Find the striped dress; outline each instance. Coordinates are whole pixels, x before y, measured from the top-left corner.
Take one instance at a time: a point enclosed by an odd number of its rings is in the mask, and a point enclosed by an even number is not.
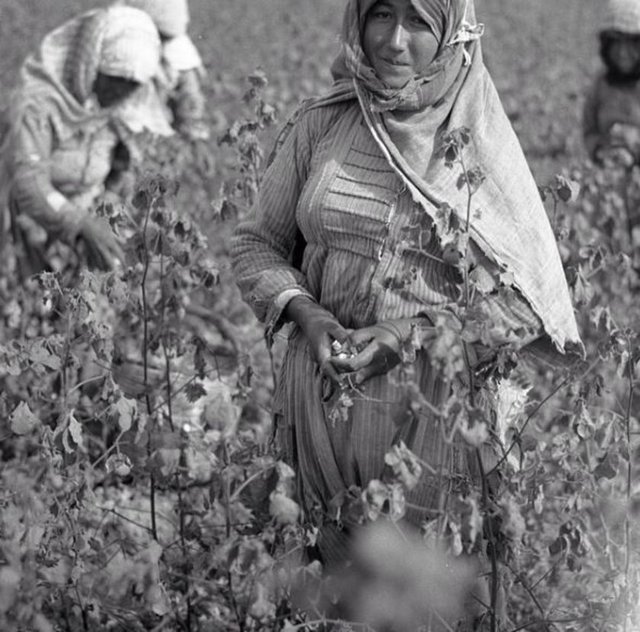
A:
[[[363,328],[385,320],[433,314],[456,302],[460,289],[457,271],[442,261],[440,248],[424,209],[415,204],[400,179],[390,167],[367,128],[357,103],[351,102],[309,110],[300,117],[264,175],[255,217],[237,227],[232,250],[235,276],[245,299],[270,329],[278,328],[287,299],[299,292],[310,295],[348,328]],[[409,390],[399,385],[396,371],[367,380],[353,396],[347,419],[335,421],[325,382],[300,331],[292,330],[275,398],[279,433],[288,456],[298,471],[303,508],[320,529],[319,549],[326,562],[344,560],[345,531],[338,528],[336,519],[340,500],[351,486],[365,488],[370,480],[382,477],[385,453],[400,439],[428,465],[417,487],[408,494],[410,521],[417,523],[434,515],[457,480],[468,474],[465,454],[458,443],[445,441],[443,422],[430,413],[412,410]],[[449,394],[450,387],[432,367],[425,351],[420,351],[412,368],[421,393],[437,408]],[[541,333],[541,322],[514,292],[511,300],[494,306],[492,318],[505,320],[505,325],[529,327],[534,337]],[[299,271],[289,261],[299,232],[307,243]]]

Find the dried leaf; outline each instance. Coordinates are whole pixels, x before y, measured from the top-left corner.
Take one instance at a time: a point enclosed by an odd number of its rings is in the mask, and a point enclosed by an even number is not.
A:
[[[21,575],[15,569],[10,566],[3,566],[0,570],[0,615],[4,615],[9,609],[13,607],[18,595],[18,592],[21,580]]]

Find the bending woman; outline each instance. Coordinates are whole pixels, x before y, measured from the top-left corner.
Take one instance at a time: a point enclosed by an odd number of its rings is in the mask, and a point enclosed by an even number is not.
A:
[[[294,323],[277,389],[276,404],[280,435],[289,459],[296,466],[305,516],[319,527],[318,548],[325,563],[344,561],[348,532],[336,513],[351,486],[363,488],[384,474],[386,452],[401,440],[429,466],[407,498],[415,509],[406,515],[416,525],[433,518],[443,506],[443,495],[461,493],[460,482],[475,476],[459,439],[447,441],[446,417],[435,413],[448,397],[452,386],[446,373],[435,368],[428,344],[419,349],[411,367],[420,393],[430,404],[418,409],[393,368],[399,364],[404,343],[417,329],[439,336],[459,329],[455,318],[466,308],[482,325],[480,339],[494,349],[518,339],[520,346],[544,338],[560,353],[580,340],[553,234],[533,178],[483,62],[472,2],[459,0],[349,0],[345,14],[342,53],[332,68],[336,82],[328,95],[305,102],[281,135],[277,150],[264,175],[254,218],[238,226],[232,252],[236,278],[244,297],[272,333],[286,320]],[[460,260],[450,236],[467,221],[468,189],[460,184],[460,171],[447,166],[438,151],[450,133],[464,127],[468,143],[462,150],[467,166],[481,168],[484,180],[474,194],[469,232],[470,277],[494,280],[478,284],[465,305],[465,260]],[[343,418],[331,414],[336,385],[355,384]],[[356,351],[353,356],[332,352],[332,347]]]
[[[144,84],[157,74],[160,61],[160,39],[151,18],[140,10],[128,7],[113,7],[89,12],[66,23],[45,37],[38,52],[26,60],[21,71],[20,82],[13,95],[7,118],[8,127],[0,160],[0,204],[9,206],[11,232],[26,256],[19,256],[23,276],[51,267],[52,257],[46,256],[49,246],[58,240],[85,250],[87,264],[109,270],[120,256],[120,249],[108,223],[91,213],[96,201],[107,189],[118,191],[136,153],[123,104]]]

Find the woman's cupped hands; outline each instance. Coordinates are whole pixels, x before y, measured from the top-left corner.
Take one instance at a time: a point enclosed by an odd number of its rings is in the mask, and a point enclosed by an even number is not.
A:
[[[333,314],[305,295],[292,299],[287,307],[287,316],[297,324],[308,341],[312,356],[319,366],[322,373],[339,384],[347,382],[352,385],[358,385],[373,377],[385,374],[399,364],[402,358],[402,349],[412,334],[412,328],[418,319],[404,318],[383,321],[374,325],[358,329],[349,329],[342,326]]]
[[[373,377],[386,374],[401,362],[406,350],[412,343],[412,329],[417,323],[417,319],[408,318],[384,320],[374,325],[350,331],[346,342],[339,347],[334,344],[334,353],[331,362],[342,380],[348,379],[350,384],[358,385]],[[425,330],[421,326],[421,342],[424,342]]]

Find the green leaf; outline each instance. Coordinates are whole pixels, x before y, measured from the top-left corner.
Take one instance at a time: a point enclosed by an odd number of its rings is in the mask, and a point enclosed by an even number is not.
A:
[[[5,374],[16,377],[22,374],[22,368],[20,363],[21,351],[21,346],[14,342],[14,343],[9,346],[0,345],[0,374],[7,373]]]
[[[615,466],[616,465],[609,452],[600,462],[593,472],[594,477],[598,480],[602,479],[606,479],[610,480],[614,479],[617,475],[617,470]]]
[[[37,340],[31,347],[28,355],[30,362],[41,365],[52,370],[59,370],[61,366],[61,359],[56,355],[52,354],[46,346],[44,340]]]
[[[131,461],[128,456],[121,454],[110,455],[105,464],[107,472],[114,473],[118,476],[125,477],[131,473],[132,465]]]
[[[494,277],[484,266],[478,265],[473,269],[469,275],[469,280],[474,288],[483,294],[489,294],[497,288],[497,281]]]
[[[83,447],[84,444],[82,427],[72,412],[69,417],[69,432],[74,441],[79,447]]]
[[[5,566],[0,569],[0,615],[4,615],[8,610],[14,606],[18,596],[18,592],[21,580],[21,575],[15,569],[10,566]]]
[[[576,182],[559,175],[557,175],[555,179],[555,189],[559,199],[566,203],[571,201],[575,201],[578,197],[580,192],[580,185]]]
[[[25,435],[30,433],[41,425],[40,421],[31,411],[28,404],[25,402],[21,402],[12,413],[10,420],[11,428],[12,432],[18,435]]]
[[[72,453],[75,451],[69,440],[69,436],[71,438],[78,448],[84,450],[84,441],[82,425],[80,423],[76,418],[74,414],[74,410],[71,410],[68,415],[65,424],[64,430],[62,434],[62,441],[64,449],[68,453]]]
[[[203,386],[200,382],[191,382],[185,387],[184,391],[188,401],[192,403],[207,395],[207,392]]]

